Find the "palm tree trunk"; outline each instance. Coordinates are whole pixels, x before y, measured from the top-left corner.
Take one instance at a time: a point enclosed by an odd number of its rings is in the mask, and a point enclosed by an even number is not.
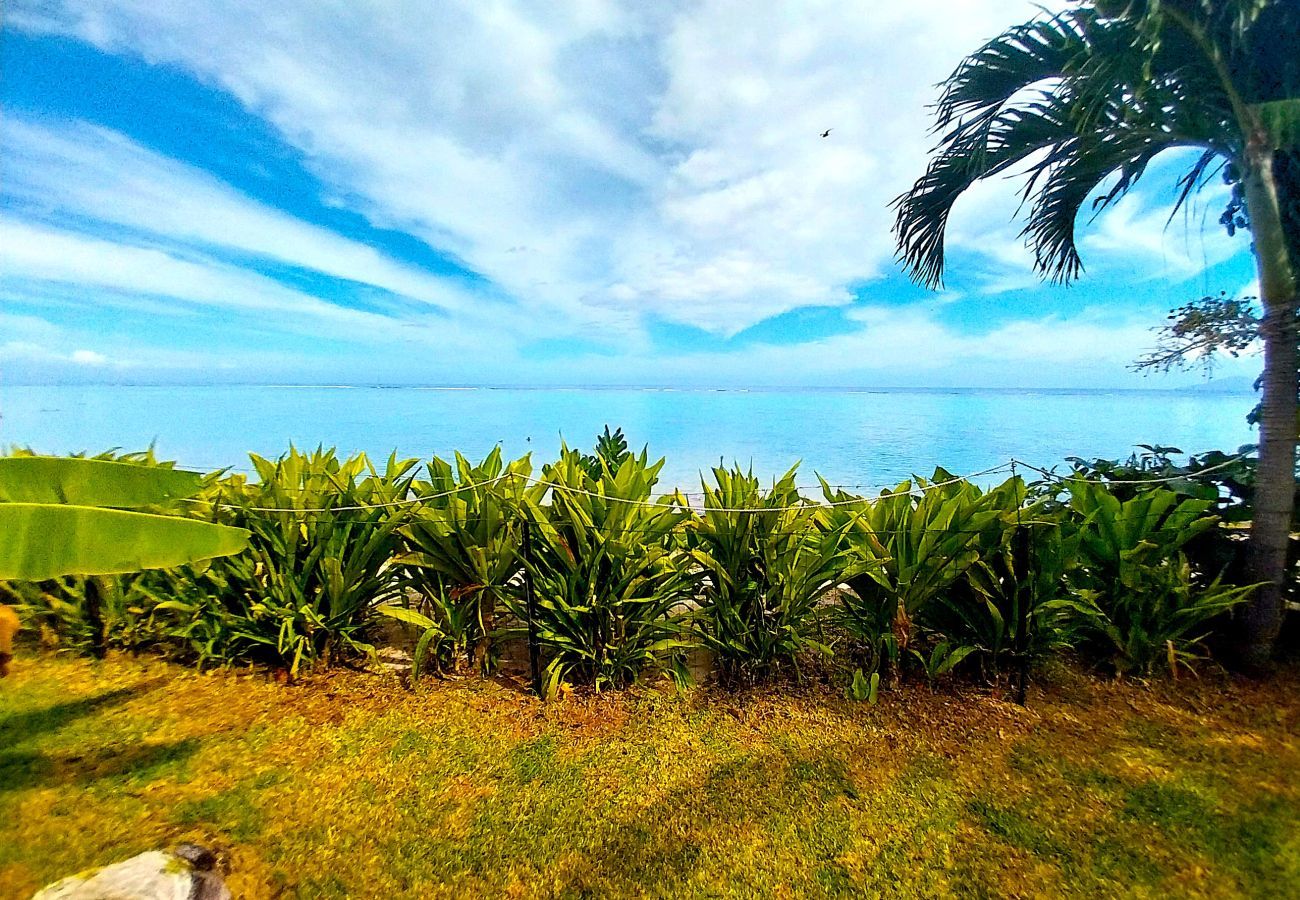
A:
[[[1284,581],[1287,570],[1287,553],[1295,494],[1295,456],[1297,443],[1296,278],[1284,231],[1272,150],[1255,143],[1250,149],[1245,197],[1253,236],[1264,316],[1261,330],[1264,346],[1258,480],[1251,533],[1250,558],[1251,581],[1262,583],[1243,612],[1241,661],[1248,669],[1260,670],[1268,666],[1282,622]]]

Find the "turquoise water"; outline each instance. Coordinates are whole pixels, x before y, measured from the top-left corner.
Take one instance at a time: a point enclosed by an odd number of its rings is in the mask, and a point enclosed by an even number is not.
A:
[[[735,459],[768,477],[802,459],[803,483],[811,483],[814,469],[836,484],[887,485],[940,464],[961,475],[997,465],[1014,456],[1039,465],[1059,464],[1066,456],[1122,456],[1139,443],[1166,443],[1191,451],[1233,449],[1254,439],[1244,418],[1255,402],[1251,395],[1161,391],[1023,391],[989,390],[770,391],[343,388],[256,386],[148,387],[94,386],[24,387],[0,387],[0,446],[25,445],[47,453],[156,446],[161,456],[198,468],[247,467],[247,451],[274,456],[293,442],[302,448],[323,444],[384,457],[395,447],[404,456],[448,455],[456,449],[478,458],[500,441],[508,455],[533,451],[537,463],[554,457],[562,436],[573,446],[588,447],[604,425],[621,426],[636,446],[648,442],[652,453],[668,457],[662,484],[695,488],[700,470]]]

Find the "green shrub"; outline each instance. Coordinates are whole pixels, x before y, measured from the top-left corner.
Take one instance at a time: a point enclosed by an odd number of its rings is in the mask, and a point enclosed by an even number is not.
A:
[[[96,577],[99,601],[98,620],[88,610],[86,595],[88,577],[70,576],[39,582],[10,582],[0,585],[0,602],[12,603],[27,626],[38,632],[46,645],[82,653],[93,653],[96,648],[96,630],[102,629],[102,647],[137,652],[162,645],[169,637],[166,627],[154,619],[153,610],[170,596],[173,577],[170,573],[154,572]]]
[[[1071,506],[1076,522],[1080,566],[1073,573],[1078,597],[1076,611],[1085,649],[1121,673],[1148,674],[1159,665],[1190,665],[1208,631],[1210,622],[1246,598],[1252,588],[1225,586],[1217,579],[1199,584],[1182,550],[1190,540],[1218,526],[1216,518],[1206,514],[1213,500],[1180,499],[1174,492],[1161,489],[1147,490],[1123,502],[1098,483],[1070,482]]]
[[[152,570],[116,575],[70,575],[38,582],[0,582],[0,601],[13,603],[28,627],[38,632],[43,643],[67,650],[97,654],[108,648],[137,652],[152,648],[171,653],[172,634],[168,622],[157,614],[159,606],[190,590],[208,564],[202,563],[170,570]],[[91,456],[85,453],[69,454],[72,459],[89,459],[171,470],[177,467],[175,461],[159,459],[153,448],[129,453],[113,449]],[[139,507],[142,511],[165,512],[169,515],[206,518],[209,510],[202,503],[188,502]],[[220,479],[220,472],[203,477],[200,501]],[[14,447],[9,455],[17,457],[34,457],[38,455],[28,448]]]
[[[590,478],[599,479],[604,469],[616,472],[623,463],[632,456],[625,436],[620,427],[611,433],[607,424],[602,433],[597,438],[593,453],[582,455],[582,466]]]
[[[416,461],[390,457],[381,472],[363,454],[341,461],[334,451],[290,452],[275,462],[252,456],[258,481],[212,473],[198,496],[174,512],[250,529],[250,551],[208,563],[127,575],[2,584],[0,593],[49,643],[75,650],[151,650],[208,663],[262,661],[291,669],[372,652],[368,633],[378,612],[420,628],[416,667],[492,667],[494,635],[526,635],[525,568],[535,585],[536,628],[551,689],[567,678],[606,687],[625,685],[651,666],[684,678],[683,651],[700,644],[714,653],[724,681],[754,681],[810,651],[831,653],[824,624],[837,625],[853,641],[858,672],[849,694],[873,698],[882,674],[908,660],[933,679],[964,667],[994,678],[1068,644],[1122,674],[1190,666],[1204,651],[1204,639],[1251,588],[1228,586],[1239,542],[1218,528],[1208,481],[1157,490],[1076,480],[1034,493],[1018,477],[986,492],[937,469],[932,480],[912,480],[869,500],[821,485],[828,506],[802,500],[793,469],[765,490],[750,471],[715,468],[698,516],[677,496],[648,503],[663,464],[630,452],[622,432],[606,428],[591,455],[566,449],[535,484],[529,457],[506,463],[497,449],[479,463],[433,458],[427,479],[415,478]],[[1150,456],[1115,465],[1088,464],[1087,471],[1105,479],[1167,471],[1169,448],[1152,447]],[[97,457],[169,467],[150,452]],[[527,523],[532,553],[522,553]]]
[[[929,607],[981,558],[982,543],[991,528],[999,530],[1005,510],[991,507],[989,498],[975,486],[965,482],[947,483],[953,476],[937,468],[932,481],[905,482],[874,499],[856,498],[823,482],[823,493],[832,505],[821,512],[824,529],[838,535],[845,552],[846,567],[841,580],[847,584],[836,610],[836,621],[861,644],[867,673],[895,664],[901,655],[914,650],[930,673],[946,672],[975,648],[942,642],[925,649],[921,634],[914,634],[914,625],[929,612]],[[914,488],[925,492],[914,495]]]
[[[1248,522],[1252,519],[1258,474],[1258,456],[1254,445],[1242,446],[1232,453],[1216,450],[1188,456],[1185,465],[1175,462],[1174,457],[1184,454],[1176,447],[1140,444],[1141,453],[1134,452],[1125,460],[1067,457],[1076,477],[1102,483],[1122,501],[1130,500],[1149,487],[1138,482],[1160,479],[1162,488],[1186,497],[1213,501],[1215,513],[1225,522]],[[1293,525],[1300,531],[1300,502],[1295,506]],[[1296,487],[1296,498],[1300,501],[1300,486]]]
[[[824,535],[817,525],[817,507],[803,503],[795,485],[794,468],[765,492],[753,474],[736,469],[713,469],[715,484],[704,483],[704,512],[689,528],[690,557],[704,570],[703,600],[694,618],[700,642],[714,653],[724,680],[754,680],[766,676],[779,660],[794,662],[800,653],[811,648],[829,654],[817,631],[819,602],[845,574],[838,532]]]
[[[649,465],[645,450],[613,469],[602,459],[600,477],[591,477],[581,453],[565,448],[559,461],[544,468],[543,479],[549,486],[549,504],[530,494],[525,500],[532,528],[530,572],[535,586],[538,642],[551,657],[546,672],[548,691],[570,676],[587,681],[599,688],[627,684],[649,665],[662,665],[678,677],[685,677],[680,657],[685,645],[679,611],[692,596],[696,579],[689,571],[685,555],[675,546],[675,531],[690,513],[668,499],[646,506],[664,460]],[[522,596],[505,597],[517,619],[526,622],[528,613]]]
[[[476,662],[479,672],[486,672],[491,665],[490,636],[496,625],[496,612],[522,569],[520,549],[525,494],[540,497],[545,488],[528,488],[532,467],[528,456],[504,466],[499,447],[475,467],[457,452],[454,466],[436,456],[429,465],[429,479],[413,483],[413,496],[427,499],[416,508],[402,531],[405,551],[398,561],[405,566],[407,584],[418,593],[420,611],[435,629],[439,631],[433,654],[443,665]]]
[[[260,481],[250,484],[237,475],[222,482],[213,499],[221,504],[218,519],[250,529],[250,552],[212,564],[207,587],[196,599],[178,599],[166,608],[181,620],[175,628],[202,649],[205,657],[225,662],[254,657],[286,666],[292,674],[321,660],[373,652],[365,638],[375,607],[399,594],[401,582],[391,562],[401,549],[400,529],[409,519],[408,500],[416,461],[390,457],[382,473],[362,453],[341,461],[333,449],[304,453],[294,449],[274,462],[252,454]]]
[[[948,589],[938,594],[919,617],[923,630],[956,648],[965,648],[961,658],[972,657],[986,677],[995,676],[1014,665],[1022,674],[1033,661],[1070,642],[1067,574],[1076,565],[1078,537],[1062,531],[1060,514],[1049,513],[1043,500],[1026,506],[1028,491],[1023,479],[1015,477],[986,493],[986,508],[999,512],[977,536],[978,557]]]

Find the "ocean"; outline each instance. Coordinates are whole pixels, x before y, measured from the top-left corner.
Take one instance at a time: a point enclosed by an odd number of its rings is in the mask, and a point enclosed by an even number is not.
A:
[[[987,390],[983,389],[799,390],[588,389],[236,386],[0,386],[0,446],[28,446],[45,453],[143,448],[154,443],[160,456],[193,468],[248,470],[248,451],[274,457],[292,443],[302,448],[333,445],[346,452],[364,450],[379,462],[396,448],[400,455],[425,459],[459,450],[475,460],[499,443],[511,457],[531,452],[536,466],[553,459],[563,442],[587,449],[604,426],[622,427],[635,449],[647,443],[653,458],[667,457],[660,486],[698,489],[700,471],[735,460],[767,479],[800,462],[800,485],[815,486],[814,471],[836,484],[882,487],[941,466],[958,475],[980,471],[1016,458],[1041,466],[1063,465],[1067,456],[1125,457],[1140,443],[1162,443],[1190,452],[1236,448],[1255,439],[1245,417],[1256,401],[1251,394],[1160,390]]]

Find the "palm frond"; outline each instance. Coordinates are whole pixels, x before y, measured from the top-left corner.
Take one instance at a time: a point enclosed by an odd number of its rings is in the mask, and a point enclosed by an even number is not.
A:
[[[1036,84],[1064,77],[1070,64],[1084,48],[1082,20],[1076,13],[1063,13],[1045,20],[1032,21],[1008,30],[962,61],[943,86],[943,92],[936,106],[937,118],[935,130],[942,131],[965,117],[991,118],[1020,92]]]
[[[1034,253],[1038,272],[1065,283],[1083,270],[1076,244],[1076,219],[1097,190],[1091,206],[1095,212],[1118,200],[1136,184],[1158,153],[1180,146],[1202,147],[1207,153],[1180,184],[1179,206],[1198,188],[1215,157],[1233,158],[1243,137],[1234,129],[1232,107],[1213,66],[1206,64],[1188,33],[1169,31],[1156,40],[1144,29],[1157,3],[1107,4],[1105,15],[1093,4],[1079,4],[1069,12],[1048,16],[1011,29],[964,60],[946,82],[937,109],[937,128],[942,134],[927,170],[909,191],[895,200],[899,259],[915,280],[935,289],[943,284],[946,227],[956,200],[974,184],[997,174],[1021,172],[1026,178],[1022,207],[1030,211],[1022,235]]]
[[[1045,174],[1041,188],[1026,197],[1033,205],[1022,235],[1034,253],[1036,269],[1055,281],[1064,283],[1076,279],[1083,269],[1077,246],[1077,221],[1090,196],[1094,215],[1125,195],[1140,179],[1155,156],[1169,148],[1169,144],[1144,135],[1118,133],[1100,140],[1078,137],[1057,147],[1039,166]],[[1112,177],[1113,182],[1104,193],[1093,195]]]

